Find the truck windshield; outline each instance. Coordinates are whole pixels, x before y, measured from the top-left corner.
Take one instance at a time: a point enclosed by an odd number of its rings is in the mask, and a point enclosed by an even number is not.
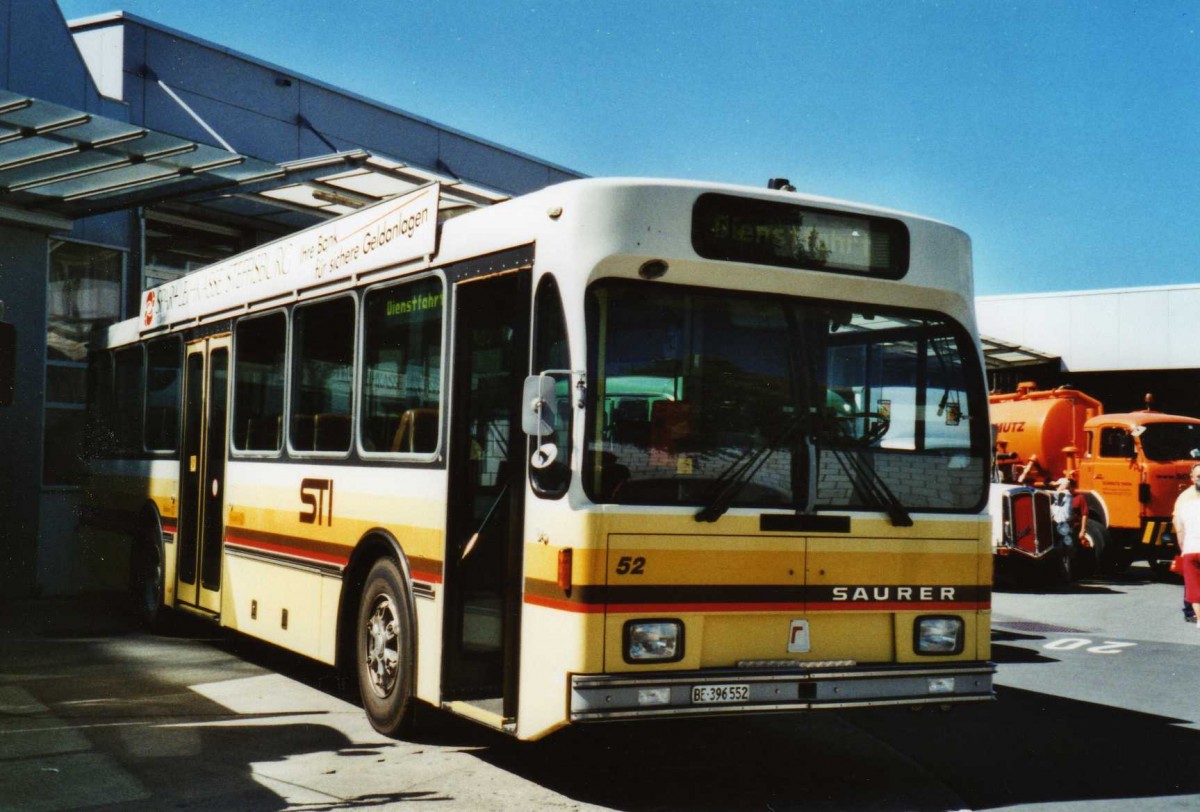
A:
[[[1146,425],[1140,436],[1140,440],[1144,454],[1149,460],[1161,462],[1200,459],[1200,424],[1181,423],[1151,423]]]
[[[584,483],[593,501],[607,503],[709,506],[727,495],[730,477],[747,468],[729,506],[808,509],[882,509],[861,485],[864,463],[907,510],[958,511],[980,509],[986,496],[988,419],[978,359],[964,329],[941,315],[783,297],[613,281],[592,286],[588,302],[590,386]]]

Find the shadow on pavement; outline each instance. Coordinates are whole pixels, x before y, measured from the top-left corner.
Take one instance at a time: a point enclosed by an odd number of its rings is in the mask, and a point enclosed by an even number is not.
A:
[[[83,808],[141,810],[176,808],[226,810],[325,810],[370,808],[421,800],[446,800],[430,792],[400,792],[338,798],[306,791],[302,782],[284,787],[261,774],[279,770],[268,766],[322,752],[374,764],[383,752],[379,746],[361,747],[333,727],[286,712],[237,713],[191,689],[192,685],[263,675],[263,669],[223,652],[208,639],[191,639],[187,629],[165,636],[142,634],[125,613],[121,601],[102,596],[0,603],[0,809],[53,810]],[[219,639],[215,629],[202,625],[190,630]],[[288,803],[287,797],[313,798],[311,803]]]
[[[995,704],[959,707],[951,714],[918,714],[908,717],[877,711],[855,714],[854,722],[934,772],[976,809],[1025,803],[1055,803],[1085,800],[1114,800],[1200,794],[1200,771],[1196,771],[1196,754],[1200,747],[1200,731],[1180,726],[1188,721],[1011,688],[1001,687]]]
[[[621,724],[568,729],[535,743],[521,743],[435,712],[426,714],[426,730],[414,740],[463,753],[574,800],[620,810],[944,810],[1096,800],[1122,807],[1131,799],[1200,796],[1200,773],[1195,768],[1200,732],[1183,726],[1183,720],[1001,686],[997,702],[955,707],[953,711],[892,709]],[[314,812],[454,800],[440,793],[347,791],[332,797],[304,792],[304,757],[333,752],[347,767],[377,772],[385,755],[395,767],[412,759],[402,742],[364,745],[314,719],[291,719],[287,713],[240,715],[188,688],[194,684],[263,675],[268,668],[340,696],[332,670],[243,638],[229,639],[205,630],[216,642],[147,637],[116,615],[60,612],[53,602],[35,602],[23,607],[0,606],[0,807],[63,809],[86,805],[141,810],[172,808],[267,810],[289,808]],[[996,659],[1029,657],[1019,644],[1037,637],[998,629]],[[300,771],[297,785],[273,786],[263,779],[264,765],[293,761]]]
[[[647,723],[568,730],[536,744],[500,743],[477,752],[475,756],[579,801],[623,810],[828,809],[919,810],[985,809],[1014,805],[1200,794],[1200,775],[1195,768],[1200,732],[1178,726],[1180,720],[1003,687],[995,703],[958,706],[951,711],[892,709],[816,713],[803,716]]]

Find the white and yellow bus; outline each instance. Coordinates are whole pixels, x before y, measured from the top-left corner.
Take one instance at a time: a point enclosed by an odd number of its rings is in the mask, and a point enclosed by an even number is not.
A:
[[[94,365],[93,521],[132,537],[131,580],[148,621],[170,610],[191,613],[356,674],[367,715],[383,734],[399,733],[422,701],[528,740],[580,722],[988,700],[993,696],[990,656],[991,544],[986,514],[990,445],[985,382],[974,322],[969,239],[956,228],[910,215],[782,191],[675,181],[593,179],[574,181],[452,217],[440,212],[438,186],[370,206],[146,291],[141,316],[111,327]]]

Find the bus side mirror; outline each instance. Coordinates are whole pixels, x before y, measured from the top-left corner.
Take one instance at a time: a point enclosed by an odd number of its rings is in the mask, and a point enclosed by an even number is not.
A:
[[[556,383],[553,378],[545,374],[527,376],[524,383],[522,398],[523,407],[522,416],[522,428],[525,434],[539,438],[553,433],[556,422]]]

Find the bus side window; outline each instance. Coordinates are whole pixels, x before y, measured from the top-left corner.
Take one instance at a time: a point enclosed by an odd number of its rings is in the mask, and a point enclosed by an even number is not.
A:
[[[281,434],[284,394],[286,335],[286,315],[278,311],[264,316],[245,319],[238,323],[235,330],[234,411],[232,421],[234,446],[240,450],[278,452],[281,447]]]
[[[94,459],[112,456],[116,450],[116,445],[113,421],[115,410],[115,402],[113,386],[113,354],[109,351],[100,351],[90,354],[88,377],[89,392],[87,409],[85,439],[87,456]]]
[[[182,369],[182,343],[176,336],[150,342],[147,347],[145,447],[153,451],[174,451],[178,450]]]
[[[558,288],[553,276],[545,275],[539,284],[534,303],[533,374],[548,370],[563,370],[571,368],[565,317]],[[559,498],[565,494],[570,482],[570,473],[573,402],[574,394],[570,375],[554,374],[556,399],[554,410],[556,417],[553,443],[556,449],[556,458],[544,468],[530,467],[530,478],[535,492],[544,497]],[[527,458],[533,455],[536,438],[530,437]]]
[[[361,376],[359,441],[364,452],[429,455],[437,451],[440,433],[443,323],[444,296],[441,279],[426,277],[412,282],[407,281],[369,290],[363,300],[362,372]]]
[[[350,451],[356,305],[353,297],[342,296],[296,307],[293,316],[293,367],[291,399],[292,427],[290,446],[295,451],[346,452]]]
[[[438,427],[438,413],[437,409],[421,408],[413,408],[405,411],[401,416],[400,421],[389,450],[394,453],[430,453],[436,450]]]
[[[142,346],[138,345],[116,351],[115,357],[115,398],[120,407],[115,410],[114,423],[117,444],[121,452],[128,454],[138,454],[143,451],[143,439],[144,355]]]

